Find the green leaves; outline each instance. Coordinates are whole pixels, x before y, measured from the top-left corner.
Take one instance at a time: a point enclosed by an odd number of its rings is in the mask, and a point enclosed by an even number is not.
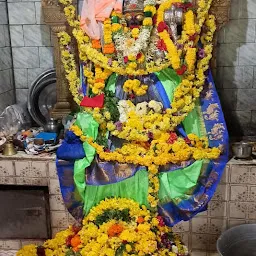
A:
[[[123,210],[118,210],[110,209],[106,210],[103,214],[97,216],[96,221],[95,219],[95,224],[99,226],[103,224],[104,222],[108,222],[108,221],[113,219],[118,220],[124,221],[125,222],[129,222],[131,219],[129,212],[129,210],[128,208]]]
[[[105,95],[104,106],[105,110],[109,111],[111,115],[111,119],[113,122],[117,122],[119,119],[120,114],[119,113],[117,106],[118,103],[118,99],[116,98],[114,93],[110,91],[104,91]]]

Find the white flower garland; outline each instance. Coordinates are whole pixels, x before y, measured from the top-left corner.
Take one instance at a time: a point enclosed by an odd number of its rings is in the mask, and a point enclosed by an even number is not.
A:
[[[113,37],[115,44],[116,50],[119,52],[123,52],[123,56],[134,55],[132,56],[137,56],[138,53],[146,49],[148,45],[150,39],[151,31],[148,27],[143,27],[141,30],[137,40],[134,40],[134,45],[128,48],[126,43],[128,39],[129,40],[133,40],[131,39],[133,38],[129,37],[130,33],[124,34],[123,31],[117,32]]]

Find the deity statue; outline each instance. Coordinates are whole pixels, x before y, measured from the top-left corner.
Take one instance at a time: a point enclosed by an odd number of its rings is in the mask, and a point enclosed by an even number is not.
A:
[[[228,135],[221,107],[208,64],[211,54],[208,49],[214,32],[212,16],[206,22],[202,16],[197,16],[192,10],[194,6],[189,1],[121,0],[116,1],[98,0],[91,1],[85,0],[81,16],[81,27],[89,38],[91,46],[90,50],[83,49],[89,55],[81,65],[83,99],[79,105],[87,110],[76,115],[75,128],[67,133],[65,141],[58,151],[58,159],[57,164],[64,201],[73,216],[79,219],[102,200],[109,197],[119,197],[130,198],[149,207],[156,208],[167,224],[171,226],[182,220],[188,220],[205,209],[215,190],[227,161],[228,149]],[[205,5],[200,6],[200,11],[208,12],[209,5],[207,0]],[[76,132],[78,126],[81,132]],[[81,138],[76,136],[83,134]]]

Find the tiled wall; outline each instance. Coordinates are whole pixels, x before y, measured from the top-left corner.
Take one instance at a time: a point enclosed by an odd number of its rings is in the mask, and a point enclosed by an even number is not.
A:
[[[231,20],[219,34],[218,63],[217,87],[218,87],[228,126],[231,135],[256,135],[256,59],[256,37],[255,33],[256,29],[256,0],[231,0]]]
[[[53,50],[51,40],[50,26],[44,25],[41,8],[41,1],[33,0],[8,0],[8,6],[10,31],[12,50],[13,57],[14,75],[17,102],[25,102],[27,99],[28,88],[37,76],[47,69],[53,68],[54,65],[53,60]]]
[[[0,115],[2,111],[3,111],[5,107],[14,103],[15,99],[13,85],[12,62],[10,42],[8,23],[7,5],[6,0],[0,0]]]
[[[0,184],[21,185],[48,186],[49,190],[49,197],[51,221],[51,227],[53,237],[59,231],[67,228],[69,224],[75,223],[73,217],[69,214],[64,205],[61,193],[55,164],[54,157],[45,157],[29,156],[24,153],[20,153],[12,157],[5,157],[0,155]],[[33,240],[25,239],[17,240],[0,240],[0,255],[8,255],[5,250],[18,250],[22,246],[33,243],[38,244],[42,244],[42,240]],[[10,255],[15,255],[14,253],[10,253]]]
[[[217,256],[216,251],[216,242],[221,233],[228,228],[245,223],[256,223],[256,165],[250,162],[246,164],[242,164],[238,161],[232,160],[228,163],[220,184],[211,202],[209,203],[208,210],[198,215],[188,222],[182,222],[176,225],[173,229],[174,233],[179,233],[182,239],[192,252],[191,256]],[[0,184],[30,185],[45,186],[49,186],[51,219],[51,224],[53,235],[60,230],[65,229],[70,224],[74,223],[73,217],[69,214],[65,208],[61,194],[55,164],[54,158],[34,156],[29,156],[24,153],[12,157],[6,158],[0,155]],[[19,249],[21,245],[30,243],[35,241],[19,240],[0,240],[0,256],[2,250]],[[37,244],[43,241],[36,241]]]
[[[239,161],[231,160],[228,164],[219,186],[218,186],[214,196],[208,206],[208,210],[196,216],[189,222],[181,222],[173,228],[174,231],[180,233],[186,243],[192,251],[192,256],[206,256],[215,255],[216,247],[216,242],[221,233],[228,228],[247,223],[256,223],[256,165],[251,163],[246,164],[242,164]]]

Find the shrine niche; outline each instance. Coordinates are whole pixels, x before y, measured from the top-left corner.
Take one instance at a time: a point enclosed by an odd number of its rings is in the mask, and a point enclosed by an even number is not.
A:
[[[57,34],[62,31],[67,31],[67,24],[63,9],[60,5],[57,0],[42,0],[42,7],[44,19],[45,23],[49,25],[51,28],[53,40],[54,52],[54,57],[57,79],[57,103],[52,113],[53,117],[60,118],[64,116],[70,112],[72,108],[73,102],[72,97],[68,89],[68,86],[64,71],[61,63],[60,52],[60,47],[58,43]],[[229,21],[229,15],[231,0],[213,0],[212,6],[210,12],[214,14],[216,18],[217,32]],[[216,54],[217,38],[215,34],[214,44],[213,57],[211,63],[212,68],[214,73],[216,68]],[[193,0],[193,4],[198,1]]]
[[[53,22],[54,15],[60,20],[65,20],[61,13],[61,7],[51,2],[44,2],[45,16],[51,24],[56,37],[56,60],[59,65],[57,73],[66,77],[60,80],[58,90],[59,100],[55,108],[64,114],[68,107],[69,90],[79,108],[65,134],[65,138],[57,151],[56,165],[62,194],[66,208],[79,224],[59,233],[41,247],[32,246],[32,249],[43,254],[48,251],[53,254],[102,256],[127,255],[184,256],[189,254],[188,249],[170,228],[180,222],[189,220],[206,209],[216,190],[228,160],[229,139],[226,124],[211,70],[215,68],[215,60],[211,61],[216,43],[215,32],[229,19],[223,17],[223,13],[228,14],[228,4],[219,1],[199,0],[195,3],[184,0],[92,0],[83,2],[81,17],[77,18],[76,5],[70,0],[59,0],[63,9],[67,23],[60,25],[59,21]],[[21,256],[30,248],[25,248],[20,251]]]

